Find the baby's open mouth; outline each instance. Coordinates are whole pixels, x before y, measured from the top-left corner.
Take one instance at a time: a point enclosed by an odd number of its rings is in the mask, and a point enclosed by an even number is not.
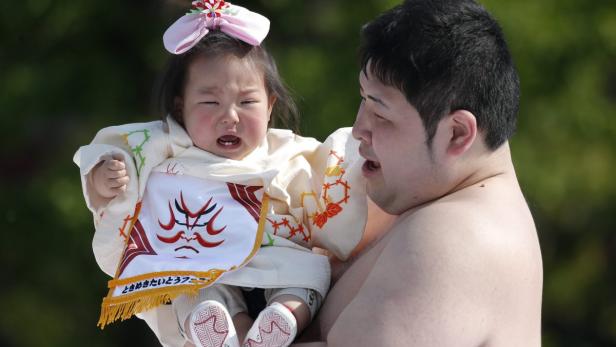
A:
[[[226,135],[218,138],[217,143],[222,146],[227,147],[236,146],[240,144],[241,140],[239,137],[231,135]]]

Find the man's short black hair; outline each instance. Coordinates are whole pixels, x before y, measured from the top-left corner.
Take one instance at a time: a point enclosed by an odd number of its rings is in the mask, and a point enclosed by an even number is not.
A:
[[[485,144],[492,149],[496,149],[510,138],[515,131],[517,113],[519,106],[519,79],[500,26],[484,8],[472,0],[409,0],[384,13],[363,27],[361,32],[360,63],[363,72],[367,69],[383,83],[398,88],[418,111],[422,119],[428,138],[428,145],[432,142],[439,121],[450,112],[461,109],[469,111],[475,115],[479,128],[485,136]]]

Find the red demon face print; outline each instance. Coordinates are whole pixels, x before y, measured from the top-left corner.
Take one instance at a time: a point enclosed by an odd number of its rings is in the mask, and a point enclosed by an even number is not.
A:
[[[224,206],[219,208],[208,220],[208,214],[212,213],[216,208],[217,204],[215,202],[211,207],[212,197],[194,213],[186,204],[182,192],[180,192],[180,202],[175,198],[175,212],[170,201],[168,203],[170,216],[169,221],[165,224],[158,220],[159,225],[162,229],[171,233],[167,235],[155,234],[161,242],[175,246],[174,251],[178,252],[178,258],[188,258],[187,254],[198,254],[204,248],[213,248],[222,244],[225,240],[211,241],[207,240],[208,236],[217,236],[225,230],[226,226],[217,229],[214,225],[216,219],[222,211]],[[176,212],[179,217],[176,217]]]

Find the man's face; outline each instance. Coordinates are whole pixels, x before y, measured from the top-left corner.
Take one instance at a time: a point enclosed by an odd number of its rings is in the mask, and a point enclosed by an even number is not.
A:
[[[434,198],[438,170],[437,165],[426,142],[427,138],[422,121],[418,112],[398,89],[385,85],[369,72],[368,66],[366,75],[363,71],[359,73],[360,92],[362,99],[353,128],[353,136],[360,141],[360,155],[366,159],[363,168],[363,174],[366,178],[368,194],[373,201],[388,213],[399,214]]]

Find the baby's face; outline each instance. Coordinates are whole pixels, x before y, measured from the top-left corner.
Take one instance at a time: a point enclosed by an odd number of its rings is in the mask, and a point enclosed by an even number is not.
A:
[[[266,134],[274,99],[268,97],[265,87],[263,73],[249,61],[231,56],[213,58],[201,57],[196,57],[189,67],[184,92],[184,97],[176,99],[182,110],[184,125],[195,146],[219,156],[237,160],[242,159],[260,145]]]

